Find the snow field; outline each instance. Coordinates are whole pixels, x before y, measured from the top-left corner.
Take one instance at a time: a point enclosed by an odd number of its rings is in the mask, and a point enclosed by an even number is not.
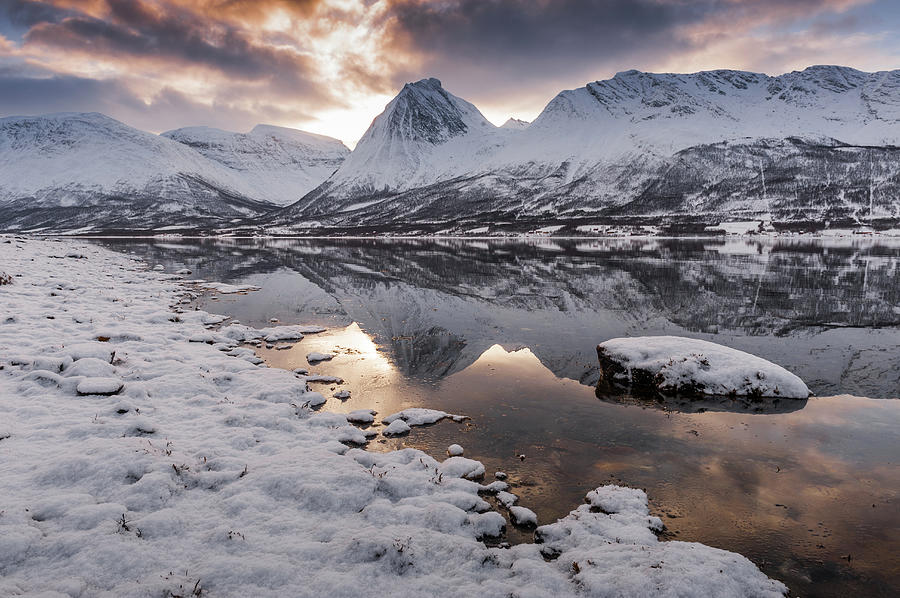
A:
[[[543,543],[487,548],[478,538],[498,535],[506,521],[481,495],[506,491],[465,478],[484,474],[483,464],[457,456],[441,462],[415,449],[376,454],[347,444],[364,444],[367,433],[348,422],[374,422],[371,410],[344,415],[309,410],[317,395],[293,372],[259,367],[240,349],[236,325],[210,331],[203,312],[171,313],[185,291],[182,284],[121,255],[81,243],[15,239],[0,246],[0,264],[16,281],[0,288],[0,564],[0,595],[93,597],[202,595],[207,596],[358,596],[373,587],[390,596],[649,596],[781,596],[786,589],[739,555],[697,544],[658,541],[653,532],[661,522],[648,514],[646,497],[640,491],[607,487],[559,522],[537,528]],[[115,396],[78,393],[78,385],[94,378],[118,380],[122,387]],[[433,416],[407,412],[392,421],[415,425]],[[50,258],[62,249],[79,251],[85,258]]]

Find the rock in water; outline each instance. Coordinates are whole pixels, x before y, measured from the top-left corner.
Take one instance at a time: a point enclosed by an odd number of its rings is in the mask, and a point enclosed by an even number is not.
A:
[[[597,350],[601,368],[600,389],[607,391],[621,389],[640,394],[720,395],[806,399],[812,394],[802,380],[782,367],[756,356],[707,341],[671,336],[656,336],[612,339],[598,345]]]

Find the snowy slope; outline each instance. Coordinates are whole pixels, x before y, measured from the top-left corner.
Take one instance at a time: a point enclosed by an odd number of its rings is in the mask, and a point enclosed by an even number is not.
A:
[[[341,164],[350,152],[339,140],[294,129],[265,125],[257,125],[248,133],[238,133],[207,127],[189,127],[166,132],[161,135],[193,148],[206,157],[230,168],[248,185],[254,189],[256,198],[280,205],[293,203],[326,180]]]
[[[342,168],[325,184],[287,212],[284,222],[306,216],[341,225],[384,223],[394,221],[429,222],[467,218],[485,221],[504,217],[599,216],[619,209],[618,216],[683,214],[713,221],[736,211],[744,215],[772,216],[777,220],[813,219],[828,211],[832,218],[900,218],[896,197],[900,184],[895,167],[900,143],[900,71],[868,73],[838,66],[818,66],[776,77],[755,73],[722,70],[687,74],[656,74],[631,71],[558,94],[533,123],[520,130],[484,126],[476,108],[444,91],[434,79],[408,85],[375,121]],[[659,188],[661,179],[689,153],[700,158],[676,188]],[[837,178],[801,177],[805,170],[828,171],[838,163]],[[420,134],[447,123],[464,122],[466,126],[445,126],[443,135]],[[456,116],[463,106],[474,124]],[[413,101],[428,109],[407,109]],[[707,203],[702,209],[693,206],[698,199]],[[739,185],[728,184],[737,172]],[[784,166],[785,154],[794,162]]]
[[[50,228],[54,230],[84,228],[149,228],[155,226],[184,224],[201,225],[255,216],[272,209],[271,204],[257,200],[254,188],[232,170],[199,154],[190,148],[169,139],[138,130],[98,113],[61,113],[35,117],[12,117],[0,119],[0,226],[13,229]]]

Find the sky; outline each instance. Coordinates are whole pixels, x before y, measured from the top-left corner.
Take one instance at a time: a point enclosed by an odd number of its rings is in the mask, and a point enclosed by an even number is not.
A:
[[[0,0],[0,115],[25,115],[67,111],[99,111],[143,130],[159,132],[183,126],[204,125],[245,132],[258,122],[293,127],[339,138],[351,147],[406,81],[439,77],[447,90],[475,104],[496,125],[511,117],[532,121],[556,93],[633,68],[657,72],[690,72],[719,68],[750,70],[775,75],[817,64],[838,64],[870,71],[900,69],[900,0]]]

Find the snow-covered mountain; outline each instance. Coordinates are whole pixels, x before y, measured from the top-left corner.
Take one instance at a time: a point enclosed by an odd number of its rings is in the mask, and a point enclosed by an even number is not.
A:
[[[138,130],[98,113],[62,113],[35,117],[12,117],[0,119],[0,226],[7,229],[33,230],[38,229],[57,230],[144,229],[162,226],[208,226],[259,215],[275,207],[256,198],[253,187],[232,170],[201,155],[189,147],[166,138]]]
[[[230,168],[247,184],[256,189],[253,197],[279,205],[287,205],[296,201],[326,180],[342,163],[350,151],[343,143],[336,139],[293,129],[268,125],[257,125],[248,133],[238,133],[207,127],[188,127],[166,132],[161,135],[191,147],[206,157]]]
[[[519,119],[514,118],[510,117],[501,127],[501,128],[517,130],[521,130],[527,128],[530,123],[526,121]]]
[[[129,230],[168,227],[205,228],[264,223],[264,230],[327,228],[474,230],[504,222],[526,227],[563,223],[570,227],[601,222],[698,226],[729,220],[765,219],[783,223],[898,224],[900,215],[900,70],[870,73],[834,66],[818,66],[778,76],[724,70],[685,74],[657,74],[629,71],[557,95],[531,124],[511,119],[499,128],[488,122],[474,105],[447,92],[436,78],[407,84],[374,121],[353,152],[334,139],[262,124],[246,134],[194,127],[153,136],[97,113],[0,118],[0,228],[19,230]]]
[[[502,130],[489,122],[475,106],[447,92],[438,79],[430,78],[407,84],[374,121],[339,169],[320,187],[298,202],[299,206],[314,205],[321,199],[327,199],[326,204],[341,211],[351,211],[362,208],[381,197],[429,185],[438,180],[449,180],[477,169],[480,163],[495,153],[511,131]],[[363,204],[355,203],[356,198],[362,198]],[[314,207],[312,213],[324,212]]]
[[[318,222],[326,226],[386,225],[390,223],[487,222],[515,219],[643,218],[658,221],[676,217],[708,222],[738,218],[767,218],[786,222],[831,220],[865,222],[900,218],[900,71],[866,73],[845,67],[817,66],[775,77],[755,73],[724,70],[685,74],[656,74],[630,71],[556,95],[534,122],[524,128],[491,126],[474,106],[446,92],[434,78],[407,85],[375,121],[341,168],[325,183],[278,217],[280,223]]]
[[[99,113],[62,113],[31,117],[11,117],[0,119],[0,228],[15,230],[143,230],[161,227],[207,228],[221,226],[259,216],[298,199],[332,174],[350,151],[338,140],[290,129],[259,125],[246,135],[201,127],[181,129],[160,136],[135,129]]]

